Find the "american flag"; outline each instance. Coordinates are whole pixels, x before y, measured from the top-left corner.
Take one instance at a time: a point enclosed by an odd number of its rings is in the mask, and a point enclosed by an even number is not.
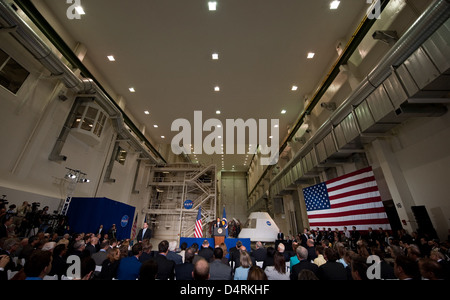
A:
[[[380,227],[389,231],[391,227],[383,205],[373,171],[371,167],[369,167],[314,186],[303,189],[304,195],[310,227],[327,227],[337,228],[342,231],[344,226],[349,227],[356,226],[357,230],[366,230],[370,227],[375,229]]]
[[[196,238],[202,238],[203,234],[202,226],[201,211],[201,207],[199,207],[198,213],[195,225],[195,229],[194,236]]]
[[[137,212],[135,218],[132,228],[131,240],[134,240],[136,236],[136,232],[137,224],[138,213]]]

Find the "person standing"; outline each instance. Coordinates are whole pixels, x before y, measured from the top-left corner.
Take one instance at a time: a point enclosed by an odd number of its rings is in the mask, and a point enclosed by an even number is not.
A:
[[[145,239],[151,239],[152,232],[151,231],[148,227],[148,223],[146,222],[144,222],[143,227],[139,232],[137,236],[137,240],[138,242],[142,242]]]

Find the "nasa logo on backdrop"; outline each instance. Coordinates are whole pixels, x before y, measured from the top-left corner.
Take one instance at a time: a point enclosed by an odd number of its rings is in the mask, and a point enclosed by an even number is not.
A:
[[[272,225],[270,221],[268,221],[265,223],[269,226],[271,226]]]
[[[121,225],[122,227],[126,227],[127,226],[129,221],[129,217],[128,215],[124,215],[121,220]]]

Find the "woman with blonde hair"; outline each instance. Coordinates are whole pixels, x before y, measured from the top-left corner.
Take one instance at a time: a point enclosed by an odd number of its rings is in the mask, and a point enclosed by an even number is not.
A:
[[[118,266],[119,266],[121,257],[121,253],[119,248],[112,248],[108,250],[107,254],[107,258],[103,261],[102,266],[101,272],[100,273],[99,278],[103,280],[111,280],[114,278],[116,278]]]
[[[235,271],[234,280],[247,280],[249,270],[252,265],[252,261],[250,256],[247,251],[243,250],[240,250],[240,265]]]

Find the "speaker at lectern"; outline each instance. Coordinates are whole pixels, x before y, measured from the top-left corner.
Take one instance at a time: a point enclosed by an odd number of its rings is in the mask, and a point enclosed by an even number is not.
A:
[[[226,234],[226,229],[222,227],[214,227],[214,235],[213,233],[214,238],[215,246],[217,246],[221,244],[222,243],[224,243]]]

